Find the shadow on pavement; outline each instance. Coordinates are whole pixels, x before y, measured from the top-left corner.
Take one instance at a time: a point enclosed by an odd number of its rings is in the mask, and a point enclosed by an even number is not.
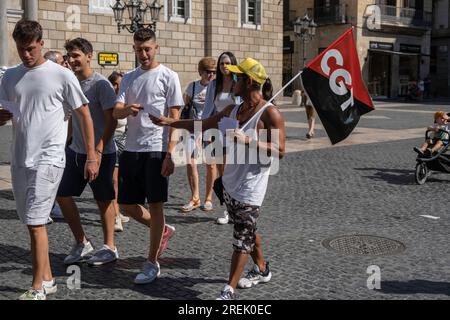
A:
[[[412,280],[407,282],[393,281],[381,281],[381,289],[376,291],[388,294],[428,294],[445,295],[450,296],[450,282],[439,282],[424,280]]]
[[[0,220],[19,220],[18,214],[17,214],[16,210],[14,210],[0,209]]]
[[[225,278],[216,279],[194,278],[179,275],[184,273],[182,270],[199,269],[201,265],[200,259],[194,258],[185,258],[169,257],[159,259],[163,276],[151,284],[139,286],[132,283],[146,258],[141,257],[130,257],[99,267],[91,267],[84,263],[78,264],[81,272],[81,290],[91,289],[87,291],[74,291],[74,298],[83,299],[90,296],[94,298],[102,297],[108,299],[107,289],[125,290],[123,292],[114,294],[111,298],[126,298],[126,290],[131,290],[150,297],[168,299],[197,299],[203,292],[192,289],[196,284],[207,283],[218,283],[222,284],[226,282]],[[24,288],[17,288],[6,285],[0,286],[0,291],[8,295],[23,292],[31,280],[32,273],[30,251],[20,247],[0,243],[0,273],[13,272],[10,279]],[[67,273],[68,266],[63,263],[66,254],[49,253],[53,274],[57,279],[60,288],[54,298],[66,296],[71,299],[71,291],[65,286],[66,280],[73,273]],[[170,270],[179,270],[176,276],[171,276]],[[25,279],[22,275],[26,275],[30,279]]]
[[[8,200],[13,201],[15,200],[13,194],[12,190],[1,190],[0,193],[0,199]]]
[[[354,168],[354,170],[361,171],[377,171],[371,176],[363,176],[364,178],[368,178],[377,181],[384,181],[390,184],[397,185],[416,185],[415,180],[415,174],[414,170],[397,169],[383,168]],[[431,177],[427,179],[427,183],[446,183],[449,181],[445,177],[445,173],[437,172],[432,172]],[[438,174],[442,175],[438,178],[434,178],[433,176]]]
[[[193,224],[211,222],[215,222],[216,218],[211,215],[212,216],[205,217],[201,217],[192,215],[192,213],[188,213],[183,215],[175,216],[171,215],[165,217],[166,221],[166,223],[171,224]],[[206,213],[207,215],[212,214],[210,213]]]
[[[371,175],[363,176],[364,178],[368,178],[377,181],[384,181],[390,184],[399,185],[415,185],[414,174],[414,170],[395,169],[385,168],[354,168],[354,170],[359,171],[376,171]]]

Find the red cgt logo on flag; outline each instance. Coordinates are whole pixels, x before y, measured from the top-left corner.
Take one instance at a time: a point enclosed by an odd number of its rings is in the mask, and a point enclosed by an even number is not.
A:
[[[362,79],[360,66],[353,36],[353,29],[349,29],[335,42],[326,50],[309,64],[302,74],[302,83],[304,88],[319,116],[332,143],[335,144],[345,139],[353,131],[359,120],[360,116],[374,109],[373,103],[369,95]]]

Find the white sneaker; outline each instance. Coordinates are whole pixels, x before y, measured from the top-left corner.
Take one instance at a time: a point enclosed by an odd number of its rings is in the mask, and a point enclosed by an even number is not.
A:
[[[266,269],[264,273],[260,272],[259,267],[255,264],[252,270],[249,271],[245,277],[240,279],[238,283],[238,287],[243,289],[247,289],[252,287],[260,283],[266,283],[270,281],[272,276],[272,274],[270,271],[269,266],[269,262],[266,262]]]
[[[94,254],[87,262],[90,265],[97,266],[109,263],[115,261],[119,258],[117,247],[113,250],[108,246],[107,245],[103,245],[103,247]]]
[[[54,206],[51,211],[50,216],[54,219],[64,219],[64,217],[60,208],[57,202],[55,202]]]
[[[94,249],[90,242],[88,241],[87,243],[77,244],[74,245],[69,254],[64,260],[65,265],[66,264],[73,264],[82,260],[85,256],[94,251]]]
[[[158,262],[156,262],[156,264],[151,263],[150,261],[146,261],[143,265],[143,267],[142,272],[137,275],[134,281],[135,284],[147,284],[153,282],[156,278],[160,276],[160,266]]]
[[[116,216],[115,221],[114,227],[114,231],[118,232],[122,232],[123,231],[123,227],[121,218],[120,216]]]
[[[19,300],[46,300],[46,295],[44,290],[36,290],[31,288],[19,297]]]
[[[220,296],[215,300],[236,300],[236,293],[235,295],[234,290],[231,286],[227,285],[226,285],[223,290],[222,289]]]
[[[119,217],[120,217],[122,223],[126,223],[130,221],[130,218],[129,217],[124,215],[121,213],[119,213]]]
[[[220,218],[219,217],[216,221],[216,223],[220,225],[224,225],[228,224],[230,219],[229,220],[229,215],[227,210],[224,211],[224,216]]]
[[[46,295],[53,294],[57,292],[57,285],[55,279],[53,279],[49,281],[43,281],[43,282],[42,286]]]
[[[49,216],[47,221],[46,224],[47,225],[49,225],[53,223],[54,222],[52,218]]]

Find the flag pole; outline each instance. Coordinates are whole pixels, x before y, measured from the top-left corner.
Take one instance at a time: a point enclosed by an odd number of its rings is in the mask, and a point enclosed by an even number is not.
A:
[[[282,88],[274,95],[273,96],[267,103],[269,103],[273,102],[274,99],[279,95],[292,83],[302,74],[303,70],[302,70],[296,75]]]

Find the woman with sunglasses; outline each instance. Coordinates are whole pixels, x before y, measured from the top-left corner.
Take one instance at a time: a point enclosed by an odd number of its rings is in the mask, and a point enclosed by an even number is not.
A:
[[[216,63],[215,59],[211,57],[205,57],[199,61],[198,70],[201,79],[190,83],[187,88],[184,94],[184,98],[185,106],[182,112],[182,119],[188,119],[201,120],[205,104],[207,88],[210,82],[214,80],[216,73],[215,67]],[[191,200],[180,209],[184,212],[189,212],[201,206],[199,184],[199,177],[196,160],[196,151],[199,147],[192,137],[190,143],[192,146],[191,151],[190,161],[187,165],[187,175],[192,195]],[[205,203],[202,207],[203,210],[208,211],[212,210],[212,198],[213,190],[212,188],[214,180],[211,180],[215,177],[211,174],[211,169],[208,167],[207,174]]]
[[[241,103],[240,97],[235,97],[233,93],[233,89],[235,82],[235,78],[232,73],[228,70],[228,65],[237,65],[237,60],[235,56],[232,52],[224,52],[219,56],[216,70],[216,79],[211,82],[208,87],[206,97],[205,107],[203,112],[202,119],[206,119],[223,110],[228,106]],[[225,156],[216,164],[207,164],[207,189],[210,185],[212,187],[216,176],[222,176],[224,171]],[[227,224],[229,221],[229,216],[227,211],[225,209],[223,217],[217,219],[217,224]],[[202,210],[207,211],[211,211],[213,208],[211,199],[207,199],[202,207]]]

